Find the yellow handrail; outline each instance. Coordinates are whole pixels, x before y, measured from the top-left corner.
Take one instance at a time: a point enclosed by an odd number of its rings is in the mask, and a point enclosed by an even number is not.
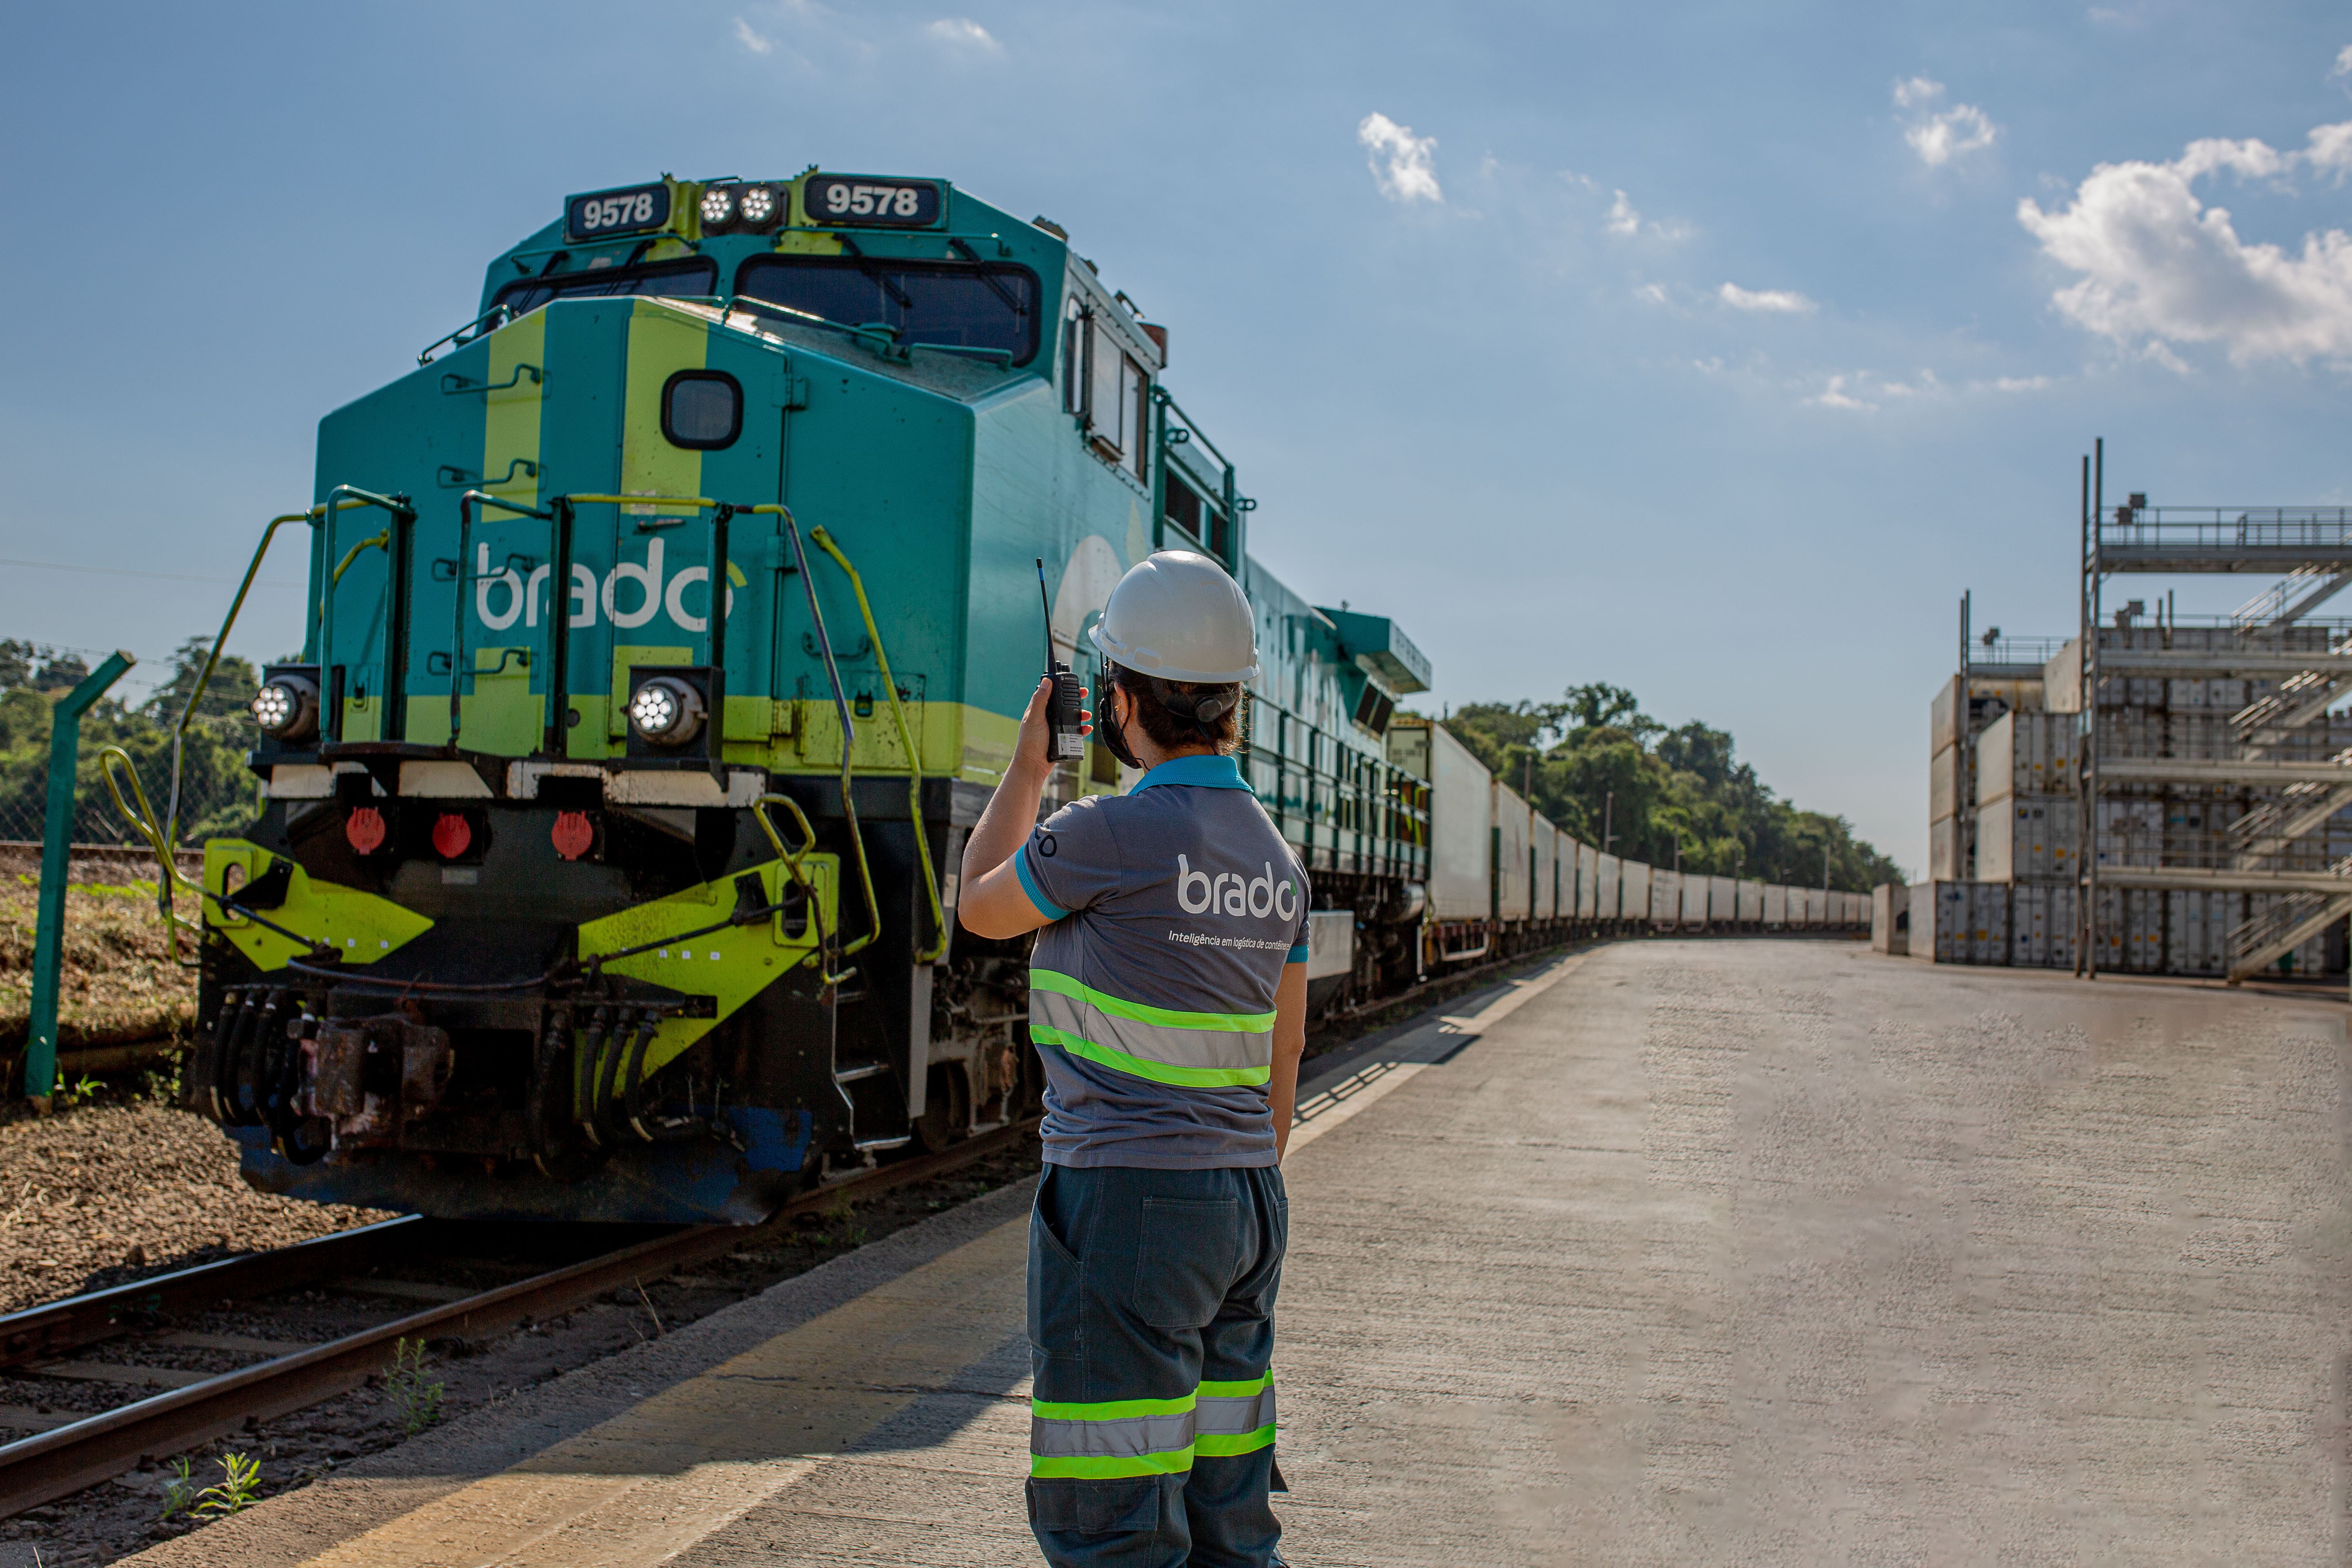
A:
[[[936,943],[915,953],[915,963],[932,963],[945,952],[949,935],[936,872],[929,856],[920,801],[921,777],[920,756],[906,717],[859,573],[821,524],[812,529],[809,538],[835,560],[850,579],[907,758],[909,770],[910,811],[916,846],[934,925]]]
[[[168,943],[174,961],[184,967],[196,967],[202,960],[180,960],[179,933],[184,926],[174,911],[168,891],[175,886],[194,895],[200,903],[205,893],[201,882],[189,880],[178,869],[174,851],[164,828],[157,824],[133,760],[121,745],[108,745],[100,752],[100,769],[119,813],[153,850],[160,865],[158,910],[166,927]],[[127,779],[136,807],[124,799],[121,779]]]

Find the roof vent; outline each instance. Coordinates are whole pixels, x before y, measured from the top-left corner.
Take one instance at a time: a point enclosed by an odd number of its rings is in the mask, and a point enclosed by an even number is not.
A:
[[[1062,226],[1040,215],[1032,220],[1034,226],[1066,242],[1069,237],[1067,232]]]

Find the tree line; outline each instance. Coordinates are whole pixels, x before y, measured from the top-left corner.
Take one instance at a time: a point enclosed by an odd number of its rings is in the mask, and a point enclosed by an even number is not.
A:
[[[174,652],[172,676],[137,705],[102,697],[84,716],[81,725],[72,838],[77,843],[127,844],[137,837],[118,812],[100,771],[100,753],[107,745],[120,745],[133,759],[158,816],[168,811],[173,731],[202,670],[211,639],[193,637]],[[81,655],[16,639],[0,639],[0,839],[38,840],[45,822],[49,750],[55,703],[90,672]],[[245,763],[257,732],[247,709],[258,686],[257,670],[246,659],[225,655],[215,668],[188,730],[183,757],[179,844],[243,829],[255,816],[258,783]]]
[[[1656,867],[1808,886],[1858,891],[1906,879],[1895,861],[1855,836],[1845,818],[1798,809],[1758,779],[1752,765],[1736,760],[1732,735],[1695,721],[1672,728],[1643,712],[1632,690],[1602,682],[1571,686],[1557,702],[1475,702],[1453,710],[1440,721],[1501,781],[1528,796],[1538,811],[1580,840]]]

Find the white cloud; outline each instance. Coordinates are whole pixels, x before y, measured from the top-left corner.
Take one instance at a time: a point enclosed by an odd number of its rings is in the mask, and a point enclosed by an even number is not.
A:
[[[981,24],[968,17],[940,18],[929,24],[926,30],[930,37],[952,45],[973,47],[988,53],[1002,53],[1002,46]]]
[[[1669,303],[1668,292],[1662,284],[1654,281],[1640,285],[1635,290],[1636,297],[1661,306]]]
[[[1639,232],[1642,216],[1631,205],[1625,192],[1621,189],[1614,192],[1614,198],[1605,221],[1605,228],[1610,234],[1630,237]]]
[[[1809,405],[1851,411],[1873,411],[1877,405],[1849,395],[1845,390],[1850,379],[1846,374],[1832,374],[1822,393],[1805,400]]]
[[[2352,45],[2347,45],[2338,53],[2330,74],[2331,78],[2352,75]]]
[[[743,18],[739,16],[734,19],[735,34],[740,44],[748,50],[755,54],[765,55],[773,49],[773,42],[758,32]]]
[[[1997,390],[2005,394],[2023,393],[2043,390],[2053,384],[2051,378],[2045,374],[2021,378],[2011,377],[1999,377],[1993,384]]]
[[[1748,290],[1726,280],[1718,289],[1718,297],[1726,305],[1742,311],[1798,314],[1813,312],[1818,307],[1815,302],[1800,293],[1788,290]]]
[[[1892,92],[1896,107],[1918,110],[1903,132],[1906,142],[1927,165],[1938,168],[1967,153],[1990,145],[1998,135],[1998,128],[1979,107],[1956,102],[1948,109],[1934,108],[1946,94],[1945,85],[1921,76],[1896,82]]]
[[[2246,178],[2284,179],[2301,165],[2342,176],[2352,170],[2352,122],[2313,129],[2304,152],[2281,153],[2258,140],[2202,139],[2189,143],[2179,159],[2168,163],[2136,161],[2097,165],[2065,207],[2046,211],[2031,197],[2020,201],[2018,218],[2051,258],[2081,277],[2052,296],[2058,308],[2084,326],[2176,367],[2180,363],[2166,342],[2217,342],[2238,363],[2267,358],[2352,360],[2352,237],[2340,229],[2305,232],[2299,255],[2274,244],[2242,241],[2226,208],[2205,205],[2192,187],[2197,180],[2226,170]]]
[[[1375,111],[1366,116],[1358,128],[1359,142],[1371,153],[1369,163],[1382,194],[1398,203],[1423,200],[1443,203],[1444,195],[1431,162],[1437,141],[1433,136],[1415,137],[1410,129]]]

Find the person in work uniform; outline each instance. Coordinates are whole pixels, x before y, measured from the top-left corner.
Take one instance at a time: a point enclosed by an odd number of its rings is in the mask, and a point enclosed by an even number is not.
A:
[[[1092,638],[1107,662],[1100,740],[1141,777],[1125,795],[1080,798],[1037,823],[1050,769],[1045,681],[1024,714],[1015,756],[964,849],[960,921],[980,936],[1001,939],[1038,931],[1030,968],[1031,1034],[1045,1064],[1044,1171],[1030,1226],[1027,1314],[1034,1377],[1028,1516],[1046,1560],[1061,1568],[1262,1568],[1276,1562],[1279,1526],[1267,1502],[1274,1461],[1273,1312],[1286,1238],[1286,1198],[1278,1167],[1291,1121],[1304,1036],[1309,889],[1302,868],[1248,786],[1233,754],[1243,683],[1257,675],[1254,614],[1237,584],[1205,555],[1164,550],[1133,568],[1117,586]]]

